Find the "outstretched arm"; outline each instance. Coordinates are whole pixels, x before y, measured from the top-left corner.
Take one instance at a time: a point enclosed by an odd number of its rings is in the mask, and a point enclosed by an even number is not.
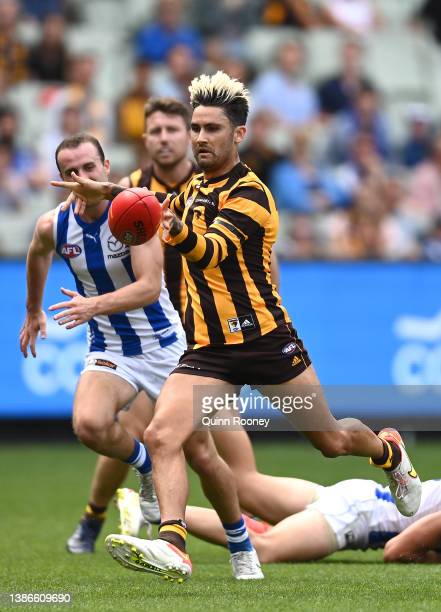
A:
[[[42,338],[46,338],[46,318],[42,308],[43,294],[49,268],[55,246],[53,238],[53,219],[54,211],[49,211],[38,219],[34,233],[28,252],[26,264],[27,280],[26,316],[19,337],[21,351],[26,359],[28,355],[28,346],[33,357],[36,357],[36,340],[39,333]]]
[[[387,542],[384,551],[384,562],[441,563],[441,512],[437,512],[420,519],[408,527],[401,533]]]
[[[131,247],[131,261],[133,272],[132,282],[112,292],[90,297],[81,296],[77,292],[62,288],[63,293],[72,299],[49,306],[50,311],[61,310],[53,318],[61,325],[66,325],[66,329],[71,329],[85,323],[95,316],[102,314],[106,315],[134,310],[152,303],[158,299],[160,294],[162,278],[163,256],[159,238],[156,236],[143,245]]]

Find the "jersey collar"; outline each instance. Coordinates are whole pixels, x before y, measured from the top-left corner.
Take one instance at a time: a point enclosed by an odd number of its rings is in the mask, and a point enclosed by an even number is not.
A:
[[[102,215],[96,220],[92,222],[87,222],[83,220],[80,216],[74,213],[75,220],[81,228],[86,228],[90,230],[97,229],[106,221],[108,217],[108,213],[110,206],[110,201],[109,201]]]

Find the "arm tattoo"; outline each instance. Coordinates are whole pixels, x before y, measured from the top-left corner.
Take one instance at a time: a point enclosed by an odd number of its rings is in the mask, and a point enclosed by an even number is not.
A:
[[[179,234],[182,230],[184,224],[183,223],[179,218],[175,216],[172,221],[170,227],[169,234],[173,237]]]
[[[119,185],[113,184],[111,184],[110,187],[110,196],[112,199],[114,198],[120,193],[126,189],[126,187],[123,187]]]

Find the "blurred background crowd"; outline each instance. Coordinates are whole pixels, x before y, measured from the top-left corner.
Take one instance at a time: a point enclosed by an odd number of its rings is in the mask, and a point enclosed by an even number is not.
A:
[[[277,248],[280,258],[292,260],[441,260],[441,2],[432,0],[147,0],[0,0],[0,256],[15,257],[25,254],[36,217],[64,196],[47,185],[57,174],[53,151],[63,138],[80,130],[90,131],[102,141],[116,180],[149,160],[142,144],[144,104],[149,96],[166,95],[188,101],[188,84],[195,75],[220,69],[248,84],[252,98],[249,134],[241,152],[242,159],[267,183],[276,198],[282,222]]]

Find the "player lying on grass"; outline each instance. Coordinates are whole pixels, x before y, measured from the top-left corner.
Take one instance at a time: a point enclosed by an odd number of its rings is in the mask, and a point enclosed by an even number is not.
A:
[[[340,550],[355,549],[363,550],[384,548],[384,562],[404,561],[411,562],[441,562],[441,480],[430,480],[422,483],[422,497],[419,511],[412,517],[404,517],[398,511],[389,489],[371,480],[359,479],[345,480],[326,487],[307,481],[289,479],[290,497],[299,499],[298,513],[292,513],[272,527],[267,523],[246,517],[247,528],[254,546],[262,563],[288,562],[300,562],[320,559]],[[190,533],[206,541],[226,546],[224,530],[215,512],[207,508],[188,506],[186,512],[186,522]],[[139,525],[141,520],[137,494],[129,489],[119,489],[119,496],[130,501],[132,525]],[[270,487],[267,498],[271,498]]]

